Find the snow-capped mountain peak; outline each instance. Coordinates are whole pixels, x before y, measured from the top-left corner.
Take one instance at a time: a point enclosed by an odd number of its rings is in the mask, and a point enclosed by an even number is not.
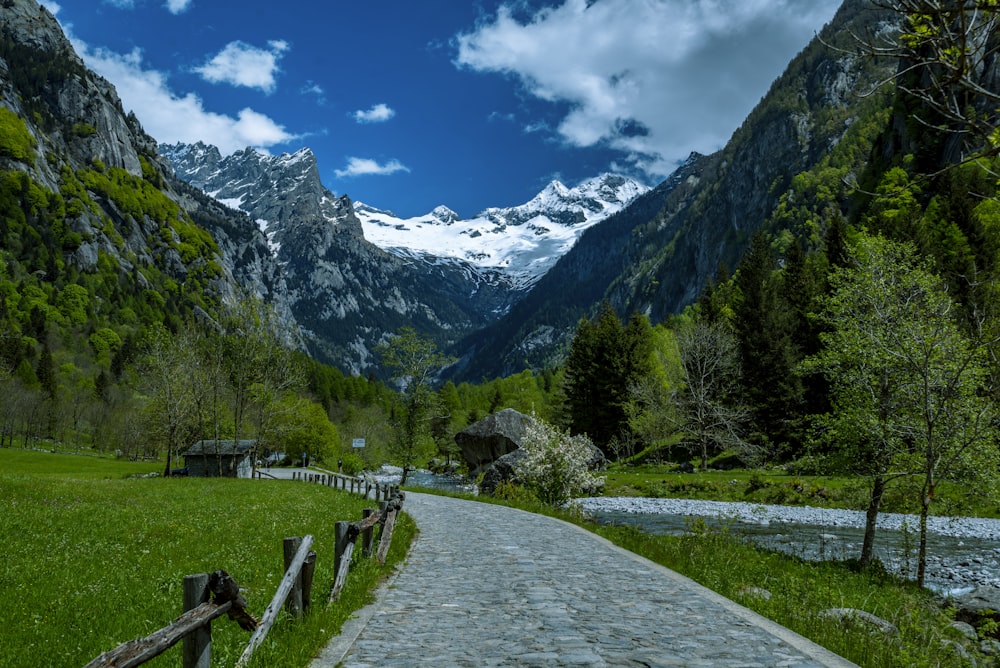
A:
[[[451,224],[461,219],[457,213],[446,206],[440,205],[433,210],[430,215],[441,222],[447,224]]]
[[[488,208],[472,219],[461,220],[455,212],[441,205],[426,215],[403,219],[391,213],[360,203],[355,203],[355,212],[361,221],[366,239],[392,253],[407,258],[418,257],[430,262],[451,261],[468,263],[484,271],[501,273],[518,290],[528,289],[567,252],[585,230],[619,211],[648,188],[629,178],[613,174],[602,174],[571,189],[555,179],[531,200],[519,206],[503,208]]]

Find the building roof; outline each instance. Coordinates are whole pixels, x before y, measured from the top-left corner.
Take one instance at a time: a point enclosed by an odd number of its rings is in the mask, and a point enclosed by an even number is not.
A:
[[[184,456],[237,456],[244,455],[256,444],[256,440],[241,440],[237,442],[230,439],[207,439],[198,441],[191,446],[184,452]]]

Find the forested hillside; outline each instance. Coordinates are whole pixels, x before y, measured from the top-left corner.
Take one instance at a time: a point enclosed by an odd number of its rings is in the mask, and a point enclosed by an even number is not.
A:
[[[877,32],[900,18],[893,12],[877,11],[865,0],[847,0],[827,27],[791,63],[722,150],[709,156],[692,155],[676,174],[621,213],[588,232],[536,288],[506,319],[472,338],[476,346],[467,377],[474,378],[516,372],[526,367],[540,368],[563,359],[578,319],[595,315],[604,299],[625,319],[633,312],[645,313],[655,322],[676,314],[695,301],[705,286],[721,271],[732,271],[743,255],[754,233],[765,226],[772,235],[799,235],[814,248],[821,240],[827,217],[848,209],[852,190],[841,181],[862,174],[871,154],[871,144],[885,127],[892,86],[876,88],[876,83],[890,79],[897,61],[862,57],[853,36]],[[811,229],[803,234],[800,227],[808,221]],[[805,184],[798,175],[813,174]],[[582,283],[583,290],[565,288]]]

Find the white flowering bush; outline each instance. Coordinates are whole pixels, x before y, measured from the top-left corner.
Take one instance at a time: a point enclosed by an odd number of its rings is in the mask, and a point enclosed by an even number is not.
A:
[[[593,475],[588,468],[594,446],[587,436],[572,436],[541,420],[534,418],[527,422],[521,448],[525,456],[516,466],[516,479],[542,502],[553,505],[560,505],[583,493],[604,486],[604,477]]]

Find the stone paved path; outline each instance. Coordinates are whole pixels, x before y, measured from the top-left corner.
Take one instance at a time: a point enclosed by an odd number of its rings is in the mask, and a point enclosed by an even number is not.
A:
[[[312,668],[398,666],[649,666],[760,667],[853,666],[850,662],[669,570],[622,549],[578,527],[560,521],[499,506],[407,492],[404,509],[416,520],[420,533],[404,566],[383,590],[379,601],[360,613],[312,664]]]

